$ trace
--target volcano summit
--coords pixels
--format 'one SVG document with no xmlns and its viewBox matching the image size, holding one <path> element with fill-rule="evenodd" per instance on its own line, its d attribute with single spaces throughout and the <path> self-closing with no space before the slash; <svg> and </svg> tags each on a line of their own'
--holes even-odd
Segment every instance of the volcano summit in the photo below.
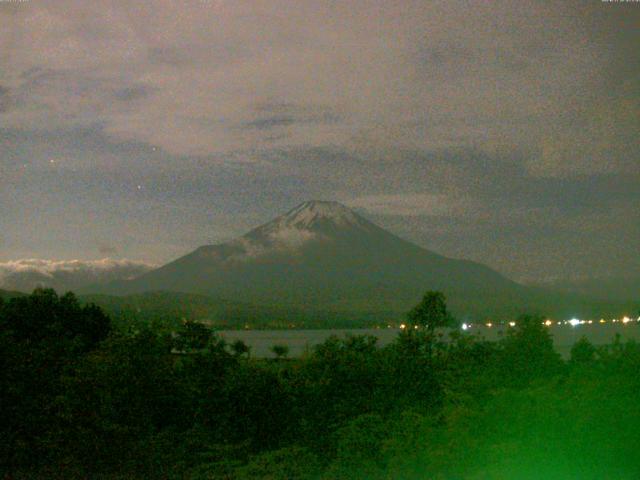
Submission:
<svg viewBox="0 0 640 480">
<path fill-rule="evenodd" d="M 263 305 L 288 305 L 299 308 L 370 311 L 406 311 L 426 289 L 443 290 L 456 310 L 467 313 L 476 309 L 469 305 L 495 304 L 498 298 L 520 297 L 525 288 L 480 263 L 447 258 L 413 244 L 379 227 L 340 203 L 328 201 L 308 201 L 237 239 L 217 245 L 205 245 L 174 261 L 131 280 L 115 282 L 100 290 L 105 293 L 124 294 L 158 290 L 206 294 L 225 299 Z"/>
</svg>

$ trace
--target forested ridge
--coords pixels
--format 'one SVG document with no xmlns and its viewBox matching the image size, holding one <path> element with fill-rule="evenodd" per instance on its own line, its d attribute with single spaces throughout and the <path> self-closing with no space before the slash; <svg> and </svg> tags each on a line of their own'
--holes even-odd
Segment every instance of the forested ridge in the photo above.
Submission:
<svg viewBox="0 0 640 480">
<path fill-rule="evenodd" d="M 31 295 L 0 301 L 0 467 L 3 478 L 206 479 L 607 479 L 640 479 L 640 375 L 640 348 L 635 342 L 621 343 L 613 338 L 610 346 L 596 348 L 583 338 L 575 344 L 569 361 L 561 360 L 539 318 L 524 315 L 500 342 L 487 342 L 461 335 L 444 344 L 434 328 L 451 322 L 442 298 L 434 293 L 409 313 L 406 320 L 422 328 L 407 328 L 394 343 L 381 349 L 373 337 L 331 338 L 302 358 L 288 358 L 286 348 L 274 348 L 276 359 L 257 359 L 243 343 L 228 345 L 205 325 L 188 321 L 172 332 L 114 328 L 109 317 L 97 306 L 80 304 L 73 294 L 58 296 L 53 290 L 37 290 Z"/>
</svg>

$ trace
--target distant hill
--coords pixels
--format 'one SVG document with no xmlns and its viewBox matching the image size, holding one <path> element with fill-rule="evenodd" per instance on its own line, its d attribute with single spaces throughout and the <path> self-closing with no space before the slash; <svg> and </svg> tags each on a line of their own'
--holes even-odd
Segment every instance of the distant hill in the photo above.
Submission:
<svg viewBox="0 0 640 480">
<path fill-rule="evenodd" d="M 324 311 L 319 309 L 305 310 L 288 307 L 261 306 L 216 299 L 205 295 L 169 292 L 150 292 L 123 296 L 99 295 L 80 295 L 81 302 L 96 304 L 111 316 L 116 326 L 122 329 L 150 326 L 155 331 L 173 331 L 183 320 L 192 320 L 204 323 L 218 329 L 267 328 L 271 329 L 290 328 L 355 328 L 365 326 L 386 325 L 387 322 L 396 322 L 402 320 L 396 312 L 346 312 Z"/>
<path fill-rule="evenodd" d="M 4 300 L 9 300 L 9 299 L 18 297 L 26 295 L 25 293 L 13 291 L 9 291 L 1 289 L 0 290 L 0 298 Z"/>
<path fill-rule="evenodd" d="M 553 315 L 597 314 L 599 309 L 612 307 L 571 294 L 558 294 L 545 289 L 526 287 L 510 280 L 487 266 L 470 261 L 447 258 L 402 239 L 372 223 L 338 202 L 312 201 L 303 203 L 285 214 L 237 239 L 218 245 L 206 245 L 170 263 L 130 280 L 113 282 L 94 288 L 94 292 L 119 295 L 158 291 L 179 292 L 206 295 L 231 301 L 288 311 L 359 312 L 405 312 L 418 301 L 424 290 L 440 290 L 444 292 L 453 311 L 461 319 L 510 318 L 524 311 L 538 311 Z"/>
</svg>

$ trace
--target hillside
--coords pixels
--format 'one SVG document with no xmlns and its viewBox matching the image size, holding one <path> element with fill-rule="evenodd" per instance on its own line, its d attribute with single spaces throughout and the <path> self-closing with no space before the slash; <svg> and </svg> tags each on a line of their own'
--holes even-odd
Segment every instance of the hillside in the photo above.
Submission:
<svg viewBox="0 0 640 480">
<path fill-rule="evenodd" d="M 4 300 L 8 300 L 12 298 L 19 297 L 25 295 L 25 293 L 0 289 L 0 299 Z"/>
<path fill-rule="evenodd" d="M 192 320 L 207 324 L 217 329 L 266 328 L 270 329 L 293 328 L 355 328 L 367 326 L 377 326 L 400 322 L 403 317 L 396 312 L 359 312 L 329 311 L 318 309 L 305 310 L 286 306 L 264 306 L 223 300 L 199 294 L 194 294 L 159 291 L 121 296 L 103 295 L 99 294 L 79 296 L 82 303 L 93 303 L 99 306 L 112 317 L 117 328 L 124 329 L 150 327 L 155 331 L 173 331 L 185 320 Z"/>
</svg>

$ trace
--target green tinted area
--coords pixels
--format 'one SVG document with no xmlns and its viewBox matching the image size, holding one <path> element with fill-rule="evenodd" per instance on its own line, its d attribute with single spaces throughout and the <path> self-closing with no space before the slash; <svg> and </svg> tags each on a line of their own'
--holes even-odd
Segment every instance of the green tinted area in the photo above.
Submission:
<svg viewBox="0 0 640 480">
<path fill-rule="evenodd" d="M 523 316 L 501 341 L 491 343 L 463 335 L 446 344 L 432 329 L 408 329 L 392 344 L 381 349 L 373 337 L 330 338 L 302 358 L 290 358 L 286 348 L 274 345 L 274 359 L 256 359 L 242 341 L 228 345 L 207 326 L 194 322 L 176 322 L 175 330 L 113 329 L 109 318 L 97 307 L 81 305 L 71 293 L 61 297 L 46 289 L 32 294 L 0 301 L 0 475 L 7 478 L 202 479 L 624 479 L 640 479 L 640 345 L 613 340 L 609 346 L 596 348 L 583 339 L 576 343 L 567 362 L 558 355 L 539 317 Z M 445 309 L 426 309 L 414 319 L 427 325 L 435 318 L 446 319 Z"/>
</svg>

